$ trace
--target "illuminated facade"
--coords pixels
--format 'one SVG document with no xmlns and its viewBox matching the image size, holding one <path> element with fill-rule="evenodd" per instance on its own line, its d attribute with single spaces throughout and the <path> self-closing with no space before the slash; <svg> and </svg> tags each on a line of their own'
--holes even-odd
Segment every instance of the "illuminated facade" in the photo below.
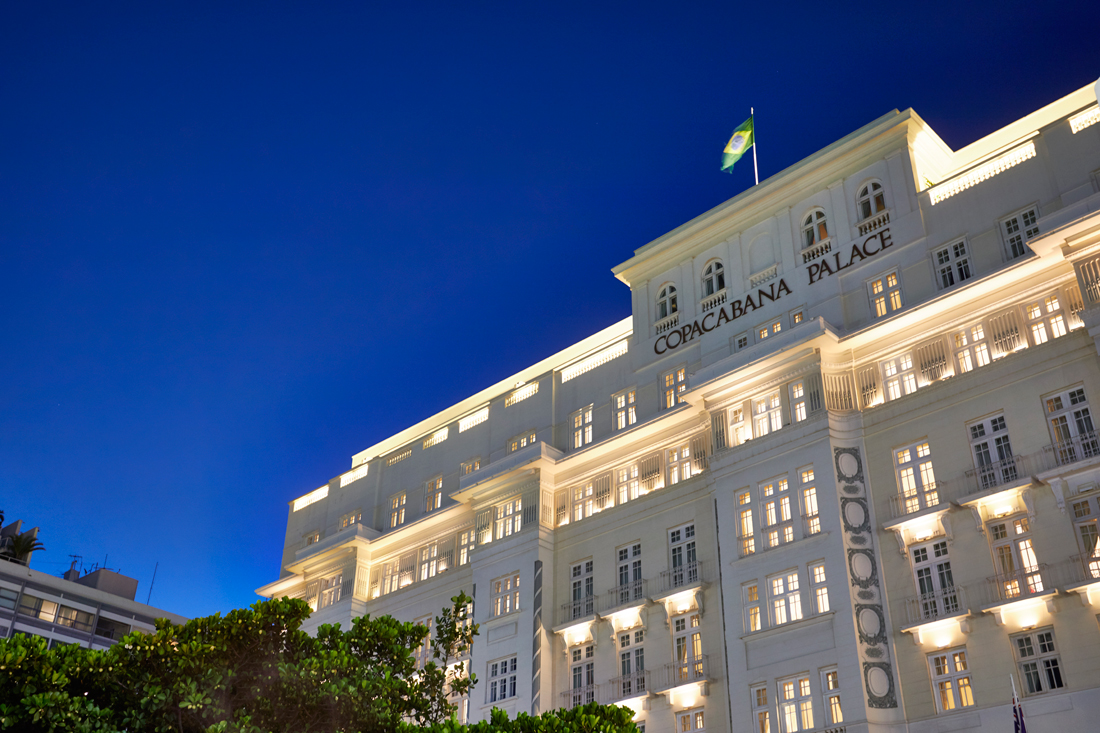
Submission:
<svg viewBox="0 0 1100 733">
<path fill-rule="evenodd" d="M 1100 399 L 1100 115 L 1092 88 L 1084 88 L 956 152 L 911 110 L 889 114 L 640 249 L 613 273 L 631 288 L 633 316 L 354 456 L 351 470 L 291 504 L 280 578 L 258 593 L 303 597 L 316 608 L 310 623 L 343 622 L 366 612 L 427 620 L 461 589 L 473 594 L 480 631 L 470 663 L 479 680 L 468 702 L 470 719 L 484 719 L 493 706 L 534 712 L 592 701 L 630 705 L 647 728 L 658 731 L 945 730 L 1009 726 L 1012 671 L 1031 724 L 1082 730 L 1100 710 L 1100 560 L 1094 559 L 1100 503 L 1100 446 L 1089 403 Z"/>
</svg>

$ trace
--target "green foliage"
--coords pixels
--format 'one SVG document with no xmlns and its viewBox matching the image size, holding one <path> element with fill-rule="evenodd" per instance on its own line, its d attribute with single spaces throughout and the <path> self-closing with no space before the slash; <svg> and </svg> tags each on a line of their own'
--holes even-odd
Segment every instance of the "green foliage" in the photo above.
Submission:
<svg viewBox="0 0 1100 733">
<path fill-rule="evenodd" d="M 522 712 L 511 721 L 503 710 L 494 707 L 489 721 L 482 721 L 468 726 L 459 724 L 452 719 L 440 724 L 423 727 L 402 725 L 400 733 L 636 733 L 637 728 L 632 720 L 634 713 L 629 707 L 603 706 L 593 702 L 579 707 L 546 712 L 539 716 L 531 716 Z"/>
</svg>

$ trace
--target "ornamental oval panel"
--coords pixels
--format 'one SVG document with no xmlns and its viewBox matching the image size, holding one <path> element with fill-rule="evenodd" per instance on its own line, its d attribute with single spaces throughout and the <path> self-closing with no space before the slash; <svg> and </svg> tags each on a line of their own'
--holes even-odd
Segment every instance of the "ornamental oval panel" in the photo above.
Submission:
<svg viewBox="0 0 1100 733">
<path fill-rule="evenodd" d="M 851 567 L 854 574 L 859 580 L 865 581 L 871 578 L 874 568 L 871 559 L 865 554 L 860 553 L 854 555 L 851 560 Z"/>
<path fill-rule="evenodd" d="M 889 678 L 886 672 L 880 667 L 876 666 L 868 670 L 867 679 L 869 690 L 873 695 L 880 698 L 886 696 L 891 687 Z"/>
<path fill-rule="evenodd" d="M 858 619 L 860 627 L 864 635 L 871 638 L 878 637 L 882 627 L 880 622 L 879 615 L 873 610 L 869 608 L 864 608 L 859 612 Z"/>
<path fill-rule="evenodd" d="M 844 510 L 845 517 L 849 526 L 854 527 L 863 527 L 867 516 L 866 512 L 860 502 L 854 501 L 846 502 Z"/>
</svg>

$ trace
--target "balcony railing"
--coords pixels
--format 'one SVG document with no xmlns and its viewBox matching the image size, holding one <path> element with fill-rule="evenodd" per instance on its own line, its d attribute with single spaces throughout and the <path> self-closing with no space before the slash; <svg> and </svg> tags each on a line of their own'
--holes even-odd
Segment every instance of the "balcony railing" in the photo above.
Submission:
<svg viewBox="0 0 1100 733">
<path fill-rule="evenodd" d="M 946 483 L 931 483 L 920 490 L 907 495 L 896 495 L 891 497 L 891 511 L 893 518 L 897 519 L 929 508 L 946 506 L 951 498 L 951 486 Z"/>
<path fill-rule="evenodd" d="M 1032 568 L 1019 570 L 1009 573 L 997 574 L 986 579 L 982 601 L 982 605 L 990 605 L 1023 599 L 1054 591 L 1056 585 L 1050 566 L 1046 564 L 1039 564 Z"/>
<path fill-rule="evenodd" d="M 569 689 L 561 693 L 562 705 L 566 708 L 572 708 L 596 701 L 598 685 L 593 684 L 584 687 Z"/>
<path fill-rule="evenodd" d="M 885 226 L 890 222 L 890 211 L 886 210 L 857 223 L 857 226 L 860 236 L 864 236 Z"/>
<path fill-rule="evenodd" d="M 649 679 L 647 671 L 639 671 L 632 674 L 611 679 L 607 684 L 602 686 L 602 692 L 601 703 L 610 704 L 626 699 L 646 695 L 649 689 Z"/>
<path fill-rule="evenodd" d="M 697 561 L 662 572 L 660 578 L 659 593 L 664 593 L 694 586 L 704 581 L 704 561 Z"/>
<path fill-rule="evenodd" d="M 967 484 L 964 488 L 963 495 L 978 493 L 1013 483 L 1030 475 L 1029 468 L 1033 462 L 1029 457 L 1016 455 L 1008 458 L 967 470 L 964 475 Z"/>
<path fill-rule="evenodd" d="M 728 293 L 727 289 L 723 289 L 703 299 L 700 303 L 699 313 L 705 313 L 713 309 L 722 305 L 727 301 Z"/>
<path fill-rule="evenodd" d="M 689 657 L 681 661 L 669 663 L 656 671 L 655 692 L 665 691 L 687 683 L 703 681 L 708 678 L 708 655 L 701 655 L 697 657 Z"/>
<path fill-rule="evenodd" d="M 609 611 L 618 608 L 640 604 L 645 602 L 647 580 L 641 579 L 613 588 L 607 592 L 607 601 L 604 607 Z"/>
<path fill-rule="evenodd" d="M 594 595 L 590 595 L 575 601 L 568 601 L 560 607 L 558 624 L 563 624 L 572 621 L 578 621 L 592 616 L 596 614 L 598 610 L 598 597 Z"/>
<path fill-rule="evenodd" d="M 1072 581 L 1077 583 L 1096 580 L 1100 580 L 1100 557 L 1092 553 L 1087 553 L 1075 556 L 1071 559 L 1070 568 Z"/>
<path fill-rule="evenodd" d="M 917 595 L 906 600 L 908 623 L 913 624 L 927 622 L 963 613 L 968 611 L 965 589 L 961 586 L 953 586 L 947 588 Z"/>
<path fill-rule="evenodd" d="M 674 328 L 678 325 L 679 319 L 679 313 L 676 312 L 660 320 L 655 323 L 655 331 L 658 335 Z"/>
<path fill-rule="evenodd" d="M 810 246 L 802 251 L 801 254 L 804 264 L 808 263 L 830 252 L 832 248 L 831 238 L 827 238 Z"/>
<path fill-rule="evenodd" d="M 1067 441 L 1054 443 L 1043 450 L 1044 463 L 1044 469 L 1067 465 L 1100 456 L 1100 438 L 1095 431 L 1076 436 Z"/>
</svg>

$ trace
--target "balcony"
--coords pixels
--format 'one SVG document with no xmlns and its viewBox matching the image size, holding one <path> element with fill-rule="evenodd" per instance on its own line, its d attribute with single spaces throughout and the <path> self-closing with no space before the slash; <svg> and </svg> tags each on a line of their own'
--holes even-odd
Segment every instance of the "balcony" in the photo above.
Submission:
<svg viewBox="0 0 1100 733">
<path fill-rule="evenodd" d="M 647 695 L 650 687 L 649 680 L 649 673 L 645 671 L 639 671 L 632 674 L 611 679 L 602 689 L 601 704 L 613 704 L 623 700 Z"/>
<path fill-rule="evenodd" d="M 1050 566 L 1046 564 L 1039 564 L 1034 567 L 995 575 L 986 579 L 981 598 L 983 606 L 996 606 L 1017 601 L 1051 594 L 1055 592 L 1056 580 Z"/>
<path fill-rule="evenodd" d="M 703 561 L 698 561 L 661 572 L 657 596 L 662 597 L 701 586 L 705 583 L 705 565 Z"/>
<path fill-rule="evenodd" d="M 777 277 L 778 273 L 778 264 L 774 264 L 766 269 L 752 275 L 749 282 L 750 288 L 755 288 Z"/>
<path fill-rule="evenodd" d="M 873 216 L 858 222 L 856 226 L 859 232 L 860 236 L 866 236 L 888 225 L 890 221 L 890 213 L 888 209 Z"/>
<path fill-rule="evenodd" d="M 891 497 L 891 514 L 894 519 L 898 519 L 930 509 L 936 510 L 945 509 L 950 501 L 953 487 L 946 483 L 933 483 L 924 487 L 922 491 L 916 491 L 910 494 L 896 495 Z"/>
<path fill-rule="evenodd" d="M 678 326 L 679 320 L 679 313 L 677 312 L 657 321 L 654 326 L 656 335 L 659 335 L 668 331 Z"/>
<path fill-rule="evenodd" d="M 917 595 L 906 599 L 906 610 L 909 625 L 923 624 L 958 615 L 965 615 L 969 613 L 965 588 L 960 585 Z"/>
<path fill-rule="evenodd" d="M 964 472 L 969 485 L 967 495 L 981 493 L 995 488 L 1012 484 L 1023 479 L 1028 480 L 1031 473 L 1027 470 L 1031 462 L 1025 456 L 1012 456 L 1008 458 L 993 462 Z"/>
<path fill-rule="evenodd" d="M 726 303 L 728 296 L 728 292 L 725 288 L 699 301 L 699 313 L 705 313 Z"/>
<path fill-rule="evenodd" d="M 669 663 L 655 671 L 654 692 L 664 692 L 686 684 L 705 682 L 708 678 L 708 655 L 701 655 L 697 657 L 688 657 L 681 661 Z"/>
<path fill-rule="evenodd" d="M 572 708 L 587 704 L 595 701 L 597 696 L 598 685 L 594 684 L 572 689 L 561 692 L 562 706 L 565 708 Z"/>
<path fill-rule="evenodd" d="M 647 582 L 644 578 L 619 586 L 608 591 L 606 600 L 604 604 L 604 615 L 609 615 L 612 611 L 643 605 L 647 602 L 646 590 Z"/>
<path fill-rule="evenodd" d="M 827 238 L 810 246 L 802 251 L 801 254 L 804 264 L 811 262 L 823 256 L 832 250 L 832 245 L 831 238 Z"/>
<path fill-rule="evenodd" d="M 1067 441 L 1054 443 L 1042 450 L 1041 471 L 1069 465 L 1086 460 L 1100 457 L 1100 438 L 1095 431 L 1076 436 Z"/>
<path fill-rule="evenodd" d="M 580 623 L 593 619 L 597 616 L 598 608 L 598 596 L 590 595 L 577 600 L 564 603 L 559 610 L 558 627 L 569 624 Z"/>
</svg>

